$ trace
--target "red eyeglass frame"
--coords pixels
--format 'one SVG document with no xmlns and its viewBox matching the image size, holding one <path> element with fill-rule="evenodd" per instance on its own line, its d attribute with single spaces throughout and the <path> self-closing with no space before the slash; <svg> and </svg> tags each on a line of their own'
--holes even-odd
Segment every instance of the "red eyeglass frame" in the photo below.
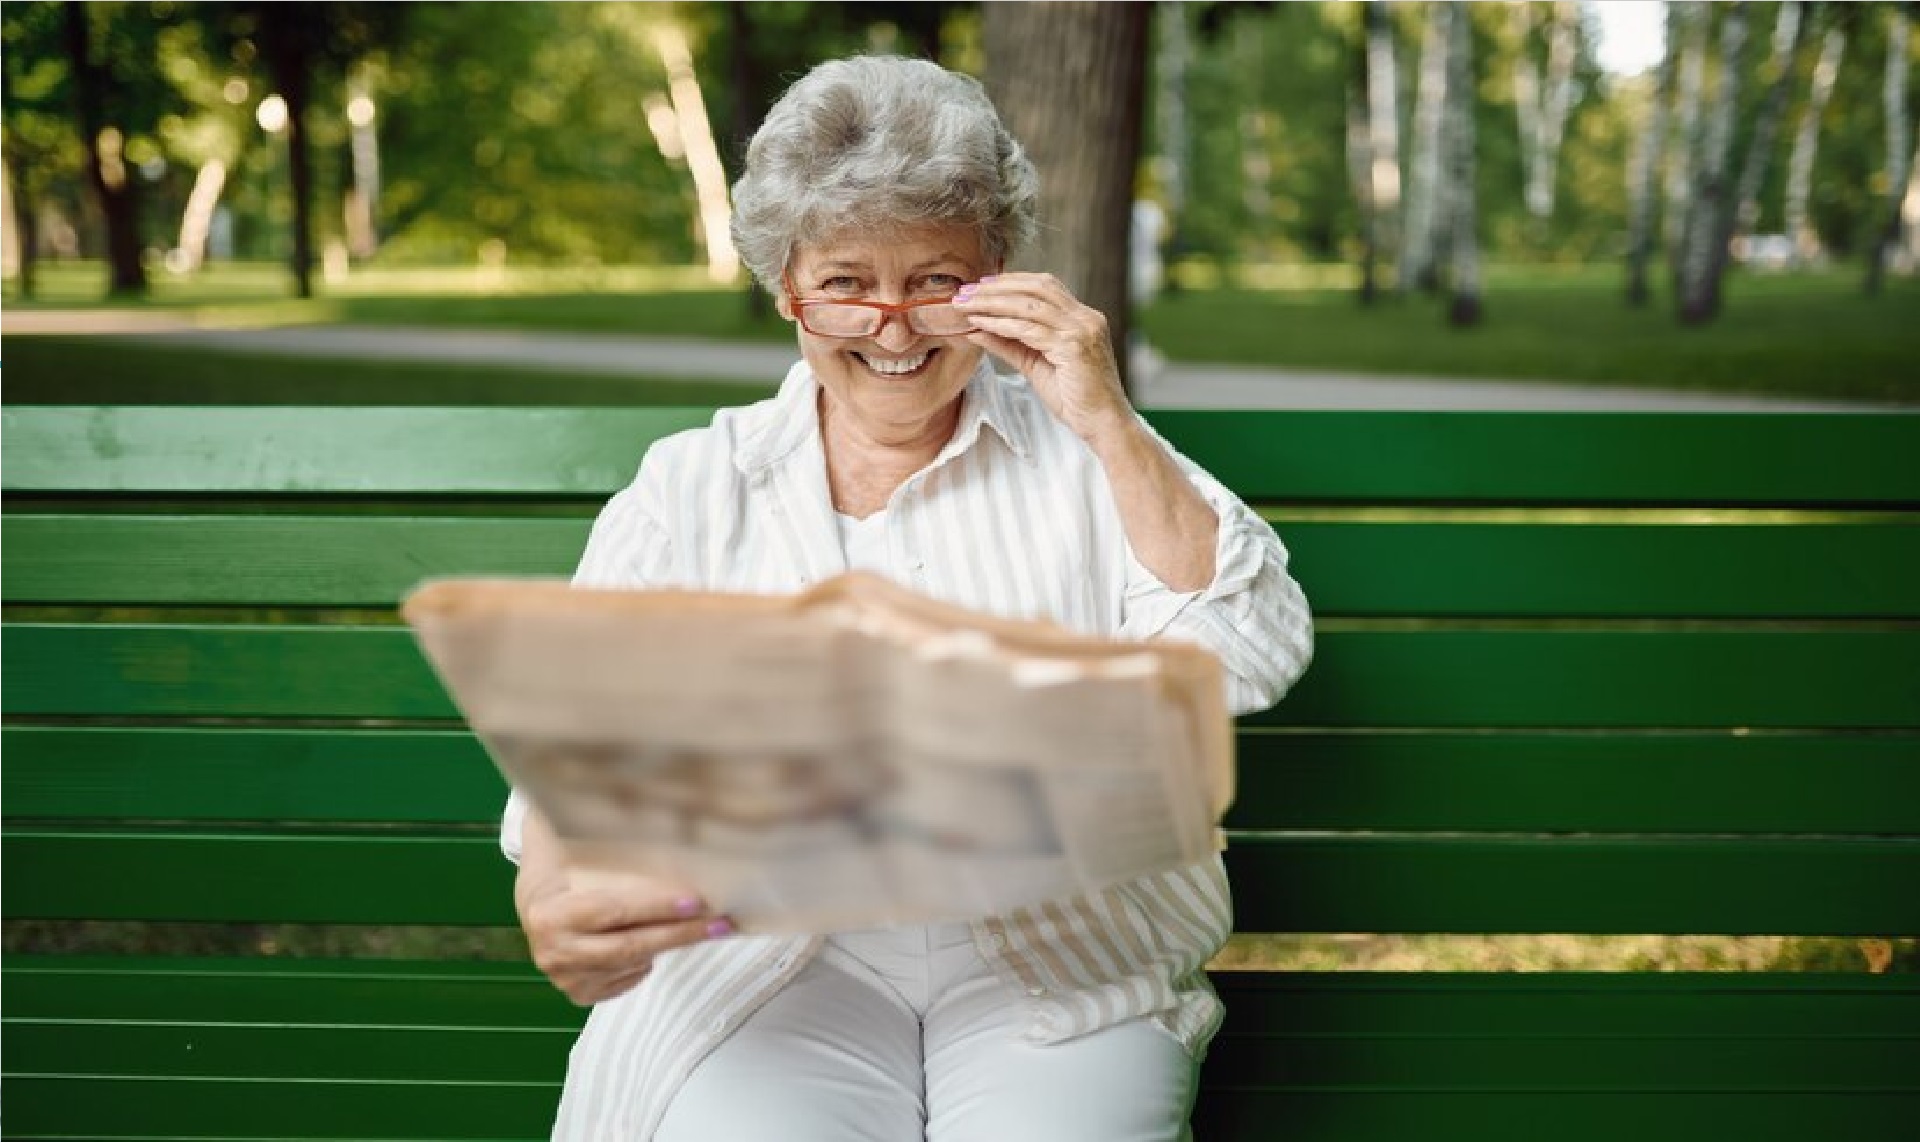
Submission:
<svg viewBox="0 0 1920 1142">
<path fill-rule="evenodd" d="M 808 299 L 800 297 L 791 279 L 790 269 L 783 269 L 782 278 L 783 289 L 799 323 L 806 331 L 817 336 L 850 339 L 874 336 L 885 326 L 886 317 L 892 315 L 907 315 L 908 326 L 915 332 L 927 336 L 952 336 L 918 329 L 910 315 L 912 310 L 939 305 L 951 305 L 955 295 L 898 303 L 891 303 L 850 299 L 820 298 Z M 871 332 L 855 334 L 828 333 L 814 329 L 806 320 L 806 309 L 820 305 L 854 306 L 881 311 L 881 322 Z"/>
</svg>

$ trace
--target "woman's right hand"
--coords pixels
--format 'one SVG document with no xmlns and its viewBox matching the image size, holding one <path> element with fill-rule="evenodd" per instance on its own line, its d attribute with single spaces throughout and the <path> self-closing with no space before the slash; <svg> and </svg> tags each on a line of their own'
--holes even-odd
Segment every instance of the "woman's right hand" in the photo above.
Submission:
<svg viewBox="0 0 1920 1142">
<path fill-rule="evenodd" d="M 529 811 L 523 833 L 521 862 L 514 893 L 516 908 L 536 965 L 573 1003 L 586 1006 L 617 997 L 642 982 L 661 952 L 729 934 L 734 930 L 727 918 L 714 916 L 696 894 L 670 880 L 640 874 L 578 867 L 567 862 L 557 840 L 535 811 Z"/>
</svg>

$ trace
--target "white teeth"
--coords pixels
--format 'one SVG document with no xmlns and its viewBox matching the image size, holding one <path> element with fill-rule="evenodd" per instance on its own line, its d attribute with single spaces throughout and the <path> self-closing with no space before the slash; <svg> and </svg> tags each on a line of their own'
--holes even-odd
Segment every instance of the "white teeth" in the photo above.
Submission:
<svg viewBox="0 0 1920 1142">
<path fill-rule="evenodd" d="M 888 361 L 881 360 L 861 355 L 863 362 L 875 372 L 887 375 L 901 375 L 913 372 L 924 365 L 930 354 L 923 353 L 915 357 Z"/>
</svg>

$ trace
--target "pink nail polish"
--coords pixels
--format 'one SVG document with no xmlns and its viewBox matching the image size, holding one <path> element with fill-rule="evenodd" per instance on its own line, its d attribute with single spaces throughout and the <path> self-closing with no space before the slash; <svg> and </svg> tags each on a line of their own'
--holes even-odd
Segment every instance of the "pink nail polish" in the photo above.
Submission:
<svg viewBox="0 0 1920 1142">
<path fill-rule="evenodd" d="M 685 897 L 678 900 L 674 903 L 675 913 L 682 918 L 692 918 L 704 910 L 703 902 L 695 897 Z"/>
<path fill-rule="evenodd" d="M 707 937 L 716 939 L 724 937 L 733 933 L 735 929 L 733 923 L 728 919 L 723 917 L 710 922 L 706 928 Z"/>
</svg>

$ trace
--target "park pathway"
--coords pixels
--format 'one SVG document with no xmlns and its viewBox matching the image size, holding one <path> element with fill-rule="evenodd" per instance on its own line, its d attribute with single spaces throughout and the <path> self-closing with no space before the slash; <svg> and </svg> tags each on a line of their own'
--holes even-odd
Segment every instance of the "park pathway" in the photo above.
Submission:
<svg viewBox="0 0 1920 1142">
<path fill-rule="evenodd" d="M 7 314 L 6 333 L 76 333 L 134 339 L 178 348 L 345 359 L 380 359 L 545 369 L 566 372 L 767 384 L 781 378 L 796 355 L 789 346 L 582 333 L 356 325 L 313 325 L 242 329 L 201 329 L 161 311 L 31 310 Z M 1888 405 L 1614 387 L 1201 364 L 1167 360 L 1147 349 L 1135 352 L 1139 404 L 1154 408 L 1484 410 L 1605 410 L 1826 412 L 1894 410 Z"/>
</svg>

